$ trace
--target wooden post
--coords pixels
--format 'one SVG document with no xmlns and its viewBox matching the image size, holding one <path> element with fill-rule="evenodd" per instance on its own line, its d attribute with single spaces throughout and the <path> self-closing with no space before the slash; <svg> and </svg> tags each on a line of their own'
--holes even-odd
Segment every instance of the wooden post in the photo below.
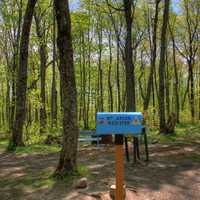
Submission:
<svg viewBox="0 0 200 200">
<path fill-rule="evenodd" d="M 116 135 L 115 140 L 115 146 L 116 152 L 115 150 L 116 156 L 116 185 L 115 196 L 115 200 L 124 200 L 125 195 L 124 192 L 125 192 L 124 189 L 124 159 L 123 142 L 123 136 L 121 135 Z"/>
</svg>

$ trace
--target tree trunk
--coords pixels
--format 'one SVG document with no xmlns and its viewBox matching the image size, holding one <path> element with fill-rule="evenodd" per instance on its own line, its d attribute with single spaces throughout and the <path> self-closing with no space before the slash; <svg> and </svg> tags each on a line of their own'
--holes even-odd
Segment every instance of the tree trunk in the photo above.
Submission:
<svg viewBox="0 0 200 200">
<path fill-rule="evenodd" d="M 57 127 L 57 97 L 56 80 L 56 22 L 54 8 L 53 11 L 53 59 L 52 78 L 51 95 L 51 115 L 52 127 Z"/>
<path fill-rule="evenodd" d="M 98 110 L 102 112 L 104 111 L 104 107 L 103 92 L 103 77 L 102 60 L 102 48 L 103 36 L 102 23 L 100 17 L 99 18 L 99 25 L 98 29 L 100 29 L 96 32 L 98 32 L 98 48 L 99 52 L 98 59 L 98 90 L 100 91 L 99 100 L 99 105 L 97 106 L 99 106 Z"/>
<path fill-rule="evenodd" d="M 190 59 L 188 62 L 189 71 L 190 83 L 189 88 L 190 86 L 190 92 L 189 96 L 190 106 L 192 121 L 194 121 L 195 115 L 195 102 L 194 87 L 194 82 L 193 67 L 193 59 Z"/>
<path fill-rule="evenodd" d="M 12 142 L 13 147 L 20 146 L 24 145 L 23 140 L 23 127 L 25 119 L 26 113 L 26 100 L 27 82 L 27 78 L 28 58 L 28 54 L 29 38 L 32 20 L 35 6 L 37 0 L 29 0 L 27 4 L 26 12 L 25 13 L 23 25 L 22 30 L 20 45 L 19 70 L 18 68 L 18 72 L 17 74 L 16 95 L 16 114 L 13 127 L 12 134 L 12 139 L 11 144 Z"/>
<path fill-rule="evenodd" d="M 91 42 L 90 35 L 90 23 L 89 21 L 89 26 L 87 36 L 87 40 L 89 41 L 87 41 L 89 46 L 88 49 L 88 88 L 87 103 L 86 118 L 86 128 L 89 128 L 89 118 L 90 114 L 89 116 L 90 109 L 91 89 L 91 47 L 90 40 Z M 90 11 L 89 14 L 90 16 Z"/>
<path fill-rule="evenodd" d="M 153 86 L 153 77 L 156 66 L 157 47 L 157 28 L 158 20 L 159 6 L 160 0 L 156 0 L 156 7 L 154 20 L 153 25 L 153 36 L 152 40 L 153 46 L 151 52 L 151 65 L 150 74 L 148 80 L 147 90 L 146 95 L 144 102 L 144 111 L 146 111 L 148 110 L 151 94 L 151 93 Z M 151 40 L 151 36 L 150 36 L 149 37 L 150 42 Z M 149 36 L 150 35 L 150 31 L 149 30 Z M 150 29 L 150 27 L 148 28 Z"/>
<path fill-rule="evenodd" d="M 109 62 L 108 77 L 108 99 L 109 111 L 112 112 L 113 112 L 113 100 L 112 85 L 111 75 L 112 71 L 112 40 L 111 35 L 112 37 L 112 31 L 110 30 L 108 34 L 109 46 L 109 58 L 110 56 Z"/>
<path fill-rule="evenodd" d="M 167 34 L 166 36 L 167 31 L 166 31 L 168 26 L 169 16 L 169 10 L 170 0 L 165 0 L 165 3 L 163 17 L 163 21 L 161 37 L 161 50 L 160 55 L 159 74 L 159 102 L 160 120 L 160 133 L 166 133 L 166 128 L 165 111 L 165 61 L 167 45 Z"/>
<path fill-rule="evenodd" d="M 120 72 L 119 68 L 120 56 L 120 44 L 118 38 L 116 38 L 117 40 L 117 59 L 116 63 L 117 61 L 116 66 L 116 76 L 117 92 L 117 97 L 118 101 L 116 102 L 118 102 L 117 107 L 117 111 L 120 112 L 121 110 L 121 98 L 120 83 Z"/>
<path fill-rule="evenodd" d="M 132 0 L 123 0 L 124 4 L 125 15 L 126 25 L 126 33 L 125 52 L 125 62 L 126 80 L 126 92 L 127 96 L 126 101 L 126 111 L 134 111 L 136 110 L 135 93 L 135 80 L 134 67 L 133 60 L 132 41 L 132 31 L 133 13 L 132 9 L 133 5 Z"/>
<path fill-rule="evenodd" d="M 169 69 L 168 58 L 167 53 L 169 52 L 166 52 L 166 66 L 165 81 L 166 79 L 165 84 L 165 89 L 166 105 L 166 113 L 167 119 L 169 118 L 170 114 L 170 84 Z"/>
<path fill-rule="evenodd" d="M 57 21 L 58 29 L 58 34 L 57 43 L 59 51 L 59 56 L 60 62 L 59 67 L 61 83 L 61 103 L 63 111 L 63 146 L 60 155 L 60 159 L 55 174 L 59 175 L 63 175 L 67 173 L 73 172 L 77 167 L 77 153 L 78 139 L 79 133 L 77 119 L 77 97 L 75 77 L 75 73 L 73 57 L 73 52 L 71 30 L 71 23 L 68 0 L 54 0 L 54 3 Z"/>
<path fill-rule="evenodd" d="M 87 118 L 86 97 L 86 83 L 87 85 L 86 76 L 86 57 L 85 42 L 85 36 L 83 32 L 81 32 L 81 36 L 82 40 L 81 42 L 82 46 L 82 61 L 83 59 L 82 68 L 83 66 L 82 71 L 83 78 L 82 82 L 83 84 L 82 83 L 83 90 L 82 88 L 83 92 L 82 90 L 83 94 L 82 92 L 83 98 L 83 119 L 84 129 L 87 129 L 87 121 L 86 117 Z"/>
<path fill-rule="evenodd" d="M 175 83 L 174 87 L 175 91 L 176 105 L 176 115 L 177 123 L 180 123 L 180 118 L 179 113 L 180 109 L 179 94 L 179 81 L 177 68 L 176 59 L 175 39 L 174 38 L 173 33 L 171 33 L 172 37 L 173 47 L 173 61 L 174 67 Z"/>
<path fill-rule="evenodd" d="M 41 103 L 40 108 L 40 133 L 44 133 L 46 128 L 47 119 L 46 108 L 46 91 L 45 87 L 46 77 L 46 67 L 47 61 L 46 50 L 46 46 L 44 36 L 45 33 L 44 28 L 41 24 L 41 20 L 37 14 L 35 11 L 35 13 L 36 31 L 38 36 L 40 45 L 39 45 L 40 63 L 40 99 Z"/>
<path fill-rule="evenodd" d="M 199 67 L 199 90 L 198 88 L 199 94 L 198 92 L 199 96 L 199 111 L 198 118 L 200 121 L 200 65 Z"/>
</svg>

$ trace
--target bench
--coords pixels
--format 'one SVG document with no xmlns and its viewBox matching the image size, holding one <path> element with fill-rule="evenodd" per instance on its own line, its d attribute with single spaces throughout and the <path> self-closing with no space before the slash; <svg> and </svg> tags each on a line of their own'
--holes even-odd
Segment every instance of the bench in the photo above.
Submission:
<svg viewBox="0 0 200 200">
<path fill-rule="evenodd" d="M 98 135 L 97 135 L 95 130 L 80 130 L 80 135 L 88 135 L 91 137 L 85 137 L 81 138 L 83 137 L 79 138 L 79 140 L 77 141 L 82 142 L 97 142 L 97 146 L 98 148 L 101 140 L 101 137 Z"/>
</svg>

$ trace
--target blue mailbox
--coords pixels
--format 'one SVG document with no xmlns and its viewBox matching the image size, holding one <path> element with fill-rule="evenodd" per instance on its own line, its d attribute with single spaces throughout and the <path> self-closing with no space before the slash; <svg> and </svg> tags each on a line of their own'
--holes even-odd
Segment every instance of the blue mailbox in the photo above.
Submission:
<svg viewBox="0 0 200 200">
<path fill-rule="evenodd" d="M 142 132 L 142 113 L 140 112 L 98 112 L 96 118 L 96 133 L 99 134 L 103 135 L 118 134 L 125 134 L 140 135 Z"/>
</svg>

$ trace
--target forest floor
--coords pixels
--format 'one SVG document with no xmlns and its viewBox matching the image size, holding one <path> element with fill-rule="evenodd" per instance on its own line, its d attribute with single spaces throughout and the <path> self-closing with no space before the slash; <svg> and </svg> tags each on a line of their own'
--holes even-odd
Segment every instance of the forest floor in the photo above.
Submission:
<svg viewBox="0 0 200 200">
<path fill-rule="evenodd" d="M 79 171 L 80 175 L 76 175 L 69 177 L 64 180 L 57 180 L 51 176 L 57 164 L 59 156 L 58 152 L 60 148 L 56 146 L 49 146 L 38 144 L 27 147 L 17 149 L 16 153 L 10 153 L 4 152 L 8 141 L 2 138 L 0 140 L 0 200 L 90 200 L 97 199 L 110 200 L 108 194 L 109 186 L 114 183 L 115 170 L 114 169 L 115 164 L 114 159 L 114 147 L 110 146 L 97 148 L 93 146 L 82 145 L 79 150 Z M 166 137 L 154 135 L 150 137 L 150 161 L 147 163 L 144 162 L 136 164 L 125 162 L 125 176 L 126 184 L 129 189 L 127 192 L 127 200 L 200 200 L 200 126 L 185 125 L 178 127 L 176 135 Z M 80 190 L 75 189 L 75 183 L 82 177 L 88 177 L 88 189 Z"/>
</svg>

